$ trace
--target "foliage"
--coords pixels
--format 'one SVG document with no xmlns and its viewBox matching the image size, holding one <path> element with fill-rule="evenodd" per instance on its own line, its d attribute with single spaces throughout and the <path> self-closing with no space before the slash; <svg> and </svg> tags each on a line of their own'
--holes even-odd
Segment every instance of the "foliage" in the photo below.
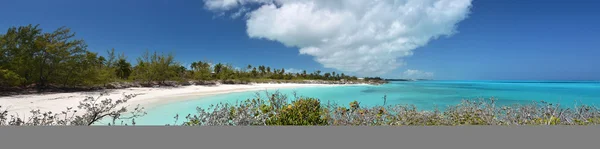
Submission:
<svg viewBox="0 0 600 149">
<path fill-rule="evenodd" d="M 20 85 L 20 83 L 24 80 L 19 75 L 9 70 L 1 69 L 0 67 L 0 86 L 16 86 Z"/>
<path fill-rule="evenodd" d="M 358 81 L 356 77 L 334 72 L 322 74 L 319 69 L 312 73 L 303 72 L 289 72 L 282 68 L 280 69 L 262 65 L 256 66 L 249 65 L 242 69 L 226 63 L 219 63 L 213 64 L 207 61 L 201 61 L 193 62 L 189 69 L 176 61 L 173 54 L 165 54 L 147 51 L 141 56 L 137 58 L 137 65 L 132 65 L 123 54 L 116 56 L 115 49 L 110 49 L 104 57 L 88 50 L 84 40 L 75 38 L 75 34 L 69 28 L 61 27 L 52 32 L 45 32 L 36 25 L 28 25 L 9 28 L 5 34 L 0 35 L 0 82 L 2 87 L 15 87 L 26 88 L 35 87 L 40 91 L 50 88 L 101 88 L 110 83 L 124 81 L 134 81 L 147 85 L 163 85 L 170 81 L 184 82 L 189 81 L 205 81 L 238 82 L 242 83 L 283 81 L 292 82 L 296 80 L 323 80 L 344 82 L 349 81 Z"/>
<path fill-rule="evenodd" d="M 241 102 L 237 102 L 233 105 L 225 103 L 215 105 L 211 105 L 208 109 L 197 108 L 198 112 L 196 115 L 190 115 L 186 116 L 187 121 L 182 124 L 189 126 L 222 125 L 240 126 L 247 125 L 327 125 L 326 119 L 321 115 L 325 113 L 321 107 L 318 99 L 310 98 L 303 98 L 297 97 L 296 100 L 291 103 L 287 102 L 287 96 L 278 92 L 272 94 L 266 93 L 268 99 L 264 100 L 261 96 L 257 94 L 256 98 L 246 100 Z"/>
<path fill-rule="evenodd" d="M 164 84 L 165 81 L 176 78 L 178 75 L 178 70 L 181 65 L 174 61 L 174 57 L 172 54 L 164 55 L 160 55 L 155 51 L 151 56 L 147 50 L 141 57 L 137 59 L 138 65 L 134 67 L 132 74 L 135 80 L 144 82 L 149 83 L 153 81 L 157 81 Z"/>
<path fill-rule="evenodd" d="M 15 73 L 23 78 L 19 84 L 28 84 L 35 83 L 40 89 L 51 83 L 71 84 L 80 80 L 69 80 L 70 76 L 79 73 L 85 72 L 85 68 L 95 65 L 98 59 L 89 59 L 89 52 L 85 50 L 86 46 L 83 40 L 72 39 L 75 33 L 71 33 L 70 29 L 62 27 L 51 33 L 44 33 L 36 26 L 29 25 L 17 28 L 15 27 L 9 28 L 6 34 L 0 36 L 0 51 L 2 59 L 0 66 Z"/>
<path fill-rule="evenodd" d="M 210 80 L 212 77 L 212 72 L 210 64 L 207 62 L 197 61 L 199 62 L 192 62 L 191 65 L 192 71 L 191 69 L 192 76 L 191 78 L 195 80 Z"/>
<path fill-rule="evenodd" d="M 310 98 L 302 98 L 291 103 L 293 104 L 288 104 L 285 108 L 281 109 L 273 116 L 266 120 L 266 124 L 269 125 L 327 125 L 327 120 L 322 117 L 323 110 L 318 99 Z"/>
<path fill-rule="evenodd" d="M 116 76 L 121 79 L 123 80 L 127 80 L 131 74 L 132 72 L 131 67 L 132 67 L 130 63 L 125 60 L 127 59 L 123 58 L 119 58 L 119 60 L 117 62 L 115 68 L 116 66 L 115 72 L 116 70 Z"/>
</svg>

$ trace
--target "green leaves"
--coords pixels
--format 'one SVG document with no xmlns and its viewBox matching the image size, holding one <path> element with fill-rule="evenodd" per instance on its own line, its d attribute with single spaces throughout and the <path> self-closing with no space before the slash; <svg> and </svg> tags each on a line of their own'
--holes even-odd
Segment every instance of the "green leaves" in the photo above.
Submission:
<svg viewBox="0 0 600 149">
<path fill-rule="evenodd" d="M 42 88 L 50 84 L 75 84 L 73 82 L 81 78 L 71 78 L 76 73 L 80 73 L 90 68 L 93 63 L 84 63 L 88 61 L 96 61 L 96 56 L 90 60 L 86 59 L 86 54 L 89 53 L 86 48 L 87 46 L 83 40 L 72 39 L 76 35 L 67 28 L 63 27 L 59 28 L 53 32 L 49 33 L 43 33 L 41 29 L 38 29 L 38 26 L 28 25 L 29 26 L 14 27 L 10 28 L 5 35 L 0 36 L 0 49 L 3 60 L 0 64 L 0 66 L 15 73 L 22 78 L 18 84 L 30 84 L 34 83 L 38 87 Z"/>
<path fill-rule="evenodd" d="M 9 70 L 1 69 L 0 67 L 0 84 L 11 86 L 17 86 L 22 84 L 20 84 L 24 79 L 17 74 Z"/>
<path fill-rule="evenodd" d="M 177 79 L 176 77 L 179 76 L 180 71 L 177 71 L 181 68 L 179 63 L 175 62 L 174 57 L 171 53 L 167 55 L 161 54 L 159 55 L 156 51 L 151 56 L 147 50 L 142 56 L 138 58 L 138 66 L 134 67 L 133 72 L 134 80 L 149 83 L 153 81 L 157 81 L 163 84 L 168 80 Z"/>
<path fill-rule="evenodd" d="M 128 62 L 127 62 L 125 58 L 120 58 L 117 62 L 115 68 L 116 66 L 115 72 L 117 77 L 123 80 L 127 80 L 131 74 L 132 72 L 131 68 L 131 64 Z"/>
<path fill-rule="evenodd" d="M 176 62 L 172 54 L 163 54 L 146 52 L 137 59 L 137 66 L 133 66 L 126 59 L 124 55 L 116 56 L 114 49 L 109 50 L 106 55 L 102 56 L 88 50 L 85 41 L 75 37 L 75 33 L 68 28 L 61 27 L 52 32 L 44 32 L 36 25 L 19 26 L 7 29 L 6 34 L 0 35 L 0 68 L 4 69 L 0 86 L 7 86 L 11 87 L 18 86 L 36 86 L 40 91 L 46 88 L 86 88 L 102 86 L 113 82 L 127 80 L 138 81 L 146 85 L 157 83 L 165 85 L 165 81 L 173 81 L 186 82 L 192 80 L 220 80 L 225 83 L 276 82 L 283 80 L 290 82 L 301 81 L 305 79 L 316 80 L 345 80 L 336 83 L 344 83 L 351 80 L 357 80 L 357 78 L 339 74 L 334 72 L 321 75 L 320 69 L 309 75 L 306 71 L 300 72 L 291 72 L 285 70 L 262 65 L 255 67 L 251 65 L 245 66 L 245 70 L 238 69 L 230 64 L 218 63 L 212 67 L 210 63 L 200 61 L 192 63 L 190 70 Z"/>
<path fill-rule="evenodd" d="M 310 98 L 302 98 L 297 100 L 296 100 L 286 106 L 278 111 L 277 114 L 267 119 L 266 124 L 269 125 L 327 125 L 327 119 L 322 117 L 324 113 L 322 108 L 318 99 Z"/>
</svg>

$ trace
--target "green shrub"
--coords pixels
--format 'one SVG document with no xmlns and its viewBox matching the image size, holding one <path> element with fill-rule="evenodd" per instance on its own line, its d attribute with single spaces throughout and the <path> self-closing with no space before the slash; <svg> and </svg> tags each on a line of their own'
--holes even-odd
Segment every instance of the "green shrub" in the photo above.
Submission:
<svg viewBox="0 0 600 149">
<path fill-rule="evenodd" d="M 5 85 L 10 86 L 14 86 L 21 85 L 21 83 L 24 79 L 17 74 L 9 70 L 1 69 L 0 70 L 0 86 Z"/>
<path fill-rule="evenodd" d="M 322 117 L 323 113 L 324 113 L 319 100 L 312 98 L 301 98 L 301 99 L 294 101 L 278 111 L 276 114 L 269 118 L 266 122 L 267 125 L 327 125 L 327 120 Z"/>
</svg>

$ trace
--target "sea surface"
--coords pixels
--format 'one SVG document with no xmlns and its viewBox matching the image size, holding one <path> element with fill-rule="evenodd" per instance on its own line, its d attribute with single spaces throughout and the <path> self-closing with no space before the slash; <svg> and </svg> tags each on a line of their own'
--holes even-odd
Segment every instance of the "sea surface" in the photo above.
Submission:
<svg viewBox="0 0 600 149">
<path fill-rule="evenodd" d="M 461 100 L 468 99 L 483 99 L 496 98 L 499 105 L 524 104 L 528 104 L 534 101 L 544 101 L 552 103 L 558 103 L 571 107 L 577 104 L 585 104 L 596 105 L 600 104 L 600 81 L 399 81 L 377 86 L 367 85 L 360 85 L 329 87 L 313 87 L 275 90 L 267 90 L 270 92 L 278 91 L 288 95 L 291 100 L 293 92 L 301 96 L 319 98 L 323 104 L 329 102 L 347 106 L 350 102 L 355 100 L 360 102 L 361 106 L 370 106 L 383 105 L 385 96 L 387 100 L 387 104 L 397 104 L 414 105 L 423 110 L 431 110 L 435 108 L 443 109 L 449 105 L 454 105 L 459 104 Z M 196 113 L 196 107 L 206 108 L 210 105 L 222 102 L 227 103 L 232 103 L 256 97 L 257 92 L 264 97 L 266 91 L 252 91 L 217 95 L 167 104 L 147 109 L 147 115 L 136 120 L 137 125 L 156 125 L 175 124 L 174 116 L 179 113 L 180 117 L 179 123 L 184 120 L 187 115 Z"/>
</svg>

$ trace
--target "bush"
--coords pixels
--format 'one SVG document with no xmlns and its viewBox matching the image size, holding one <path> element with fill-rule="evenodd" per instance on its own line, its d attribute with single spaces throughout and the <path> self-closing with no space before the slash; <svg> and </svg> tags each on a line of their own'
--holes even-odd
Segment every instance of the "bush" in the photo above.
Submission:
<svg viewBox="0 0 600 149">
<path fill-rule="evenodd" d="M 0 67 L 0 87 L 5 86 L 16 86 L 21 85 L 21 82 L 25 80 L 17 74 L 9 70 L 1 69 Z"/>
<path fill-rule="evenodd" d="M 279 110 L 276 115 L 275 115 L 266 120 L 266 125 L 327 125 L 327 120 L 321 117 L 324 113 L 319 100 L 312 98 L 302 98 L 291 103 L 293 104 L 289 104 L 284 108 Z"/>
</svg>

